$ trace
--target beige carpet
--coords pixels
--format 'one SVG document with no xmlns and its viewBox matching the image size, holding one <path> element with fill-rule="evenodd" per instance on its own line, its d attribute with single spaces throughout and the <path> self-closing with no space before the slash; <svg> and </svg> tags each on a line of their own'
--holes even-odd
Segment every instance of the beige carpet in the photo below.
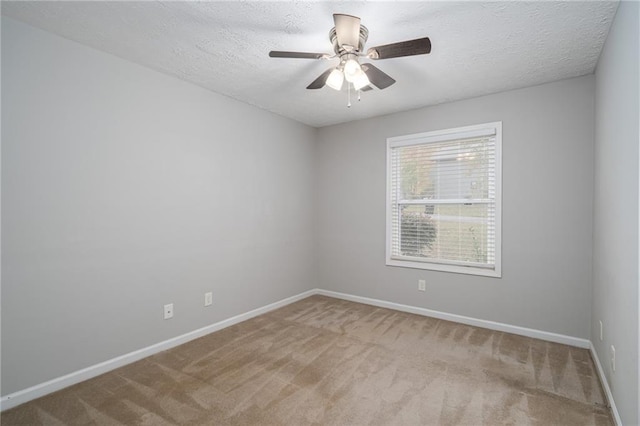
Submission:
<svg viewBox="0 0 640 426">
<path fill-rule="evenodd" d="M 2 425 L 67 425 L 71 424 L 128 425 L 280 424 L 285 425 L 352 425 L 369 424 L 392 425 L 503 425 L 613 425 L 591 358 L 587 350 L 320 296 L 314 296 L 223 330 L 2 413 Z"/>
</svg>

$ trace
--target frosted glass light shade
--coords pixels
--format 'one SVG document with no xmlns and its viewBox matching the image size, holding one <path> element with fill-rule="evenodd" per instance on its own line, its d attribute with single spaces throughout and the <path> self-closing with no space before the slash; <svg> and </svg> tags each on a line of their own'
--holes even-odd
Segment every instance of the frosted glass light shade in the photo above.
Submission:
<svg viewBox="0 0 640 426">
<path fill-rule="evenodd" d="M 369 85 L 371 83 L 370 82 L 365 72 L 360 69 L 353 80 L 353 83 L 355 90 L 359 90 Z"/>
<path fill-rule="evenodd" d="M 359 64 L 356 60 L 352 59 L 349 59 L 345 62 L 344 67 L 344 73 L 345 77 L 348 82 L 353 82 L 359 71 L 361 72 L 362 71 Z"/>
<path fill-rule="evenodd" d="M 341 90 L 343 84 L 344 78 L 343 72 L 336 68 L 329 74 L 325 84 L 335 90 Z"/>
</svg>

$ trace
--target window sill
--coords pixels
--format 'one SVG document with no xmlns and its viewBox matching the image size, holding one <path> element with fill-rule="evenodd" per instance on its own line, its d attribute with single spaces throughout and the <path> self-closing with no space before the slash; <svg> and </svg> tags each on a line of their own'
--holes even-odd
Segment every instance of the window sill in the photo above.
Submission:
<svg viewBox="0 0 640 426">
<path fill-rule="evenodd" d="M 388 266 L 410 268 L 462 274 L 500 278 L 501 278 L 501 271 L 498 265 L 495 270 L 491 269 L 441 264 L 400 260 L 387 259 L 386 264 Z"/>
</svg>

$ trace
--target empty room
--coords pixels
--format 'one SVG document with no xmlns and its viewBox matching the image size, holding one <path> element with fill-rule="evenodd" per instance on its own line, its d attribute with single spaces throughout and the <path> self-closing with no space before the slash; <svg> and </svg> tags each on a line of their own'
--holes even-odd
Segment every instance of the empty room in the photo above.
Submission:
<svg viewBox="0 0 640 426">
<path fill-rule="evenodd" d="M 262 1 L 1 1 L 1 277 L 0 424 L 5 425 L 636 425 L 640 424 L 640 82 L 640 3 L 635 1 L 382 2 Z"/>
</svg>

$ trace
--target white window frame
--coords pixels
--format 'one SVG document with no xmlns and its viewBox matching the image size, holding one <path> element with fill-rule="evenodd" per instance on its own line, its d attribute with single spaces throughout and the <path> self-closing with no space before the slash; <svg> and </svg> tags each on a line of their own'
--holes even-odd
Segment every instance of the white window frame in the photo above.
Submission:
<svg viewBox="0 0 640 426">
<path fill-rule="evenodd" d="M 493 277 L 501 278 L 501 232 L 502 192 L 502 122 L 487 123 L 409 135 L 387 138 L 387 161 L 386 228 L 386 265 L 391 266 L 412 268 Z M 475 137 L 495 135 L 495 180 L 495 268 L 478 267 L 471 264 L 463 266 L 425 261 L 415 261 L 392 258 L 392 207 L 391 152 L 393 148 Z"/>
</svg>

